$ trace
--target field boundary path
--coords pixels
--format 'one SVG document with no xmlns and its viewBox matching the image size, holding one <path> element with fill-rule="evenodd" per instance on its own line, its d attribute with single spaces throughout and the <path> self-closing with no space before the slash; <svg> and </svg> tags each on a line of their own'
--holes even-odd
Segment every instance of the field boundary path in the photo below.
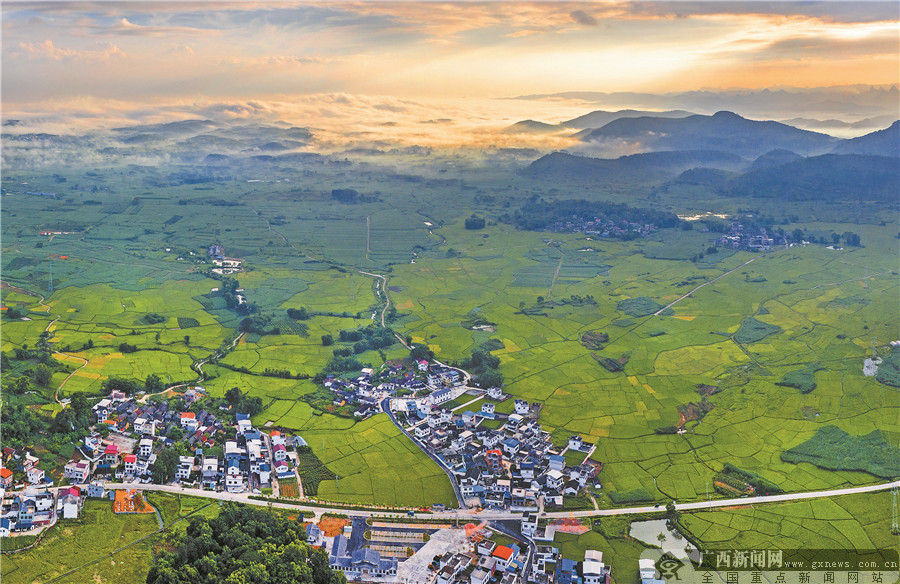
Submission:
<svg viewBox="0 0 900 584">
<path fill-rule="evenodd" d="M 749 264 L 764 256 L 762 255 L 757 255 L 751 259 L 728 271 L 713 279 L 694 288 L 679 298 L 654 313 L 654 316 L 658 316 L 663 312 L 691 295 L 698 290 L 706 286 L 715 282 L 720 279 Z"/>
</svg>

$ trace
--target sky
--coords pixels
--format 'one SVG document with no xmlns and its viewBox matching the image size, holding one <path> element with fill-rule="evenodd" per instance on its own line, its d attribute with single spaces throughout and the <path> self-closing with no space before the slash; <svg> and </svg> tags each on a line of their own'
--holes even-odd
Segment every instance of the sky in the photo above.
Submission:
<svg viewBox="0 0 900 584">
<path fill-rule="evenodd" d="M 2 106 L 4 119 L 69 114 L 68 124 L 120 117 L 150 121 L 186 112 L 223 117 L 302 115 L 314 119 L 329 117 L 342 108 L 358 110 L 357 115 L 384 116 L 413 109 L 419 122 L 461 114 L 461 100 L 492 100 L 530 94 L 633 91 L 663 93 L 704 89 L 791 87 L 897 83 L 900 73 L 900 5 L 896 2 L 516 2 L 290 2 L 2 2 Z M 570 113 L 565 104 L 534 106 L 537 113 L 561 117 Z M 507 118 L 514 119 L 520 106 L 508 102 Z M 482 109 L 481 115 L 505 115 Z"/>
</svg>

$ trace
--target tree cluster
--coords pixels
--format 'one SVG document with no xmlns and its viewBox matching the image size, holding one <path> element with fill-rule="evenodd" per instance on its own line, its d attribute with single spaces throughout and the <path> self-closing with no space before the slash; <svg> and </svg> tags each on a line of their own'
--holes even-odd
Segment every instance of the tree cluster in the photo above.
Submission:
<svg viewBox="0 0 900 584">
<path fill-rule="evenodd" d="M 183 536 L 176 537 L 172 551 L 161 552 L 148 574 L 146 582 L 150 584 L 290 584 L 347 584 L 343 573 L 330 570 L 327 552 L 307 545 L 304 524 L 264 511 L 229 502 L 215 519 L 200 517 L 192 518 Z"/>
<path fill-rule="evenodd" d="M 653 224 L 660 228 L 677 227 L 681 221 L 674 213 L 647 208 L 639 208 L 619 203 L 579 200 L 568 200 L 548 202 L 542 199 L 527 203 L 517 210 L 511 220 L 518 228 L 528 230 L 542 230 L 557 222 L 578 221 L 592 221 L 596 219 L 602 222 L 611 221 L 615 223 L 626 222 L 644 224 Z"/>
</svg>

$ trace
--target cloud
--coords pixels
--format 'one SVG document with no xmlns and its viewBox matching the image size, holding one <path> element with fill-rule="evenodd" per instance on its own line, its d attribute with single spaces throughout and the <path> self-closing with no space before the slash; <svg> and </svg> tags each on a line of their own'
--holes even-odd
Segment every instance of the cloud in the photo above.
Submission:
<svg viewBox="0 0 900 584">
<path fill-rule="evenodd" d="M 126 56 L 119 47 L 111 43 L 99 43 L 81 50 L 57 47 L 48 39 L 43 42 L 33 43 L 20 42 L 18 46 L 21 51 L 17 51 L 13 54 L 21 54 L 33 59 L 47 59 L 58 61 L 66 59 L 77 60 L 108 60 L 114 58 L 122 58 Z"/>
<path fill-rule="evenodd" d="M 572 12 L 570 14 L 573 20 L 578 23 L 585 26 L 595 26 L 599 23 L 595 18 L 584 11 L 579 9 Z"/>
<path fill-rule="evenodd" d="M 114 25 L 110 26 L 94 25 L 95 31 L 102 33 L 113 33 L 117 35 L 152 36 L 162 36 L 192 34 L 219 34 L 216 30 L 179 26 L 138 25 L 130 21 L 125 17 L 121 17 Z"/>
</svg>

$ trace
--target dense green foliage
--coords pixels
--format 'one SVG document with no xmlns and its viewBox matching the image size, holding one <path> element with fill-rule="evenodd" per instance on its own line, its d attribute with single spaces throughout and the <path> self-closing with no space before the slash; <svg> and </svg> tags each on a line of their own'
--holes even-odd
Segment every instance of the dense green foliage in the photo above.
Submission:
<svg viewBox="0 0 900 584">
<path fill-rule="evenodd" d="M 233 406 L 233 411 L 237 413 L 245 413 L 252 417 L 261 412 L 263 408 L 261 398 L 257 396 L 252 397 L 243 393 L 238 387 L 233 387 L 225 393 L 225 399 L 229 404 Z"/>
<path fill-rule="evenodd" d="M 884 384 L 896 387 L 900 387 L 900 347 L 895 347 L 886 356 L 882 358 L 882 363 L 878 366 L 878 370 L 876 374 L 876 379 Z"/>
<path fill-rule="evenodd" d="M 815 372 L 824 369 L 819 363 L 813 363 L 804 368 L 787 372 L 781 381 L 775 384 L 781 386 L 798 388 L 804 394 L 809 393 L 816 388 Z"/>
<path fill-rule="evenodd" d="M 192 518 L 185 534 L 171 543 L 177 544 L 173 551 L 160 554 L 147 576 L 147 584 L 209 583 L 240 584 L 345 584 L 346 580 L 342 573 L 329 569 L 327 552 L 305 544 L 305 529 L 303 524 L 268 512 L 237 504 L 227 504 L 216 519 Z"/>
<path fill-rule="evenodd" d="M 730 486 L 739 492 L 743 492 L 748 487 L 752 487 L 752 493 L 756 495 L 766 495 L 777 494 L 783 492 L 781 488 L 755 473 L 738 468 L 727 462 L 722 472 L 716 475 L 715 481 L 723 483 Z M 715 487 L 717 491 L 727 496 L 735 494 L 727 489 L 723 489 L 717 485 Z"/>
<path fill-rule="evenodd" d="M 547 202 L 541 199 L 524 205 L 514 213 L 511 222 L 521 229 L 532 230 L 543 230 L 555 223 L 577 220 L 586 221 L 597 220 L 604 223 L 610 221 L 618 224 L 624 222 L 644 224 L 654 224 L 660 228 L 677 226 L 680 222 L 676 215 L 669 212 L 646 208 L 636 208 L 623 203 L 619 203 L 579 200 L 571 200 Z"/>
<path fill-rule="evenodd" d="M 756 342 L 781 331 L 781 327 L 763 322 L 752 317 L 748 317 L 742 322 L 740 327 L 734 335 L 735 341 L 744 344 Z"/>
<path fill-rule="evenodd" d="M 644 296 L 622 300 L 617 303 L 617 309 L 633 317 L 641 317 L 650 315 L 664 307 L 650 298 Z"/>
<path fill-rule="evenodd" d="M 634 490 L 625 492 L 610 491 L 609 494 L 610 499 L 617 505 L 623 505 L 637 503 L 649 502 L 654 500 L 652 495 L 645 488 L 639 488 Z"/>
<path fill-rule="evenodd" d="M 473 214 L 473 215 L 465 219 L 465 229 L 470 230 L 477 230 L 485 228 L 485 218 L 477 216 Z"/>
<path fill-rule="evenodd" d="M 805 442 L 792 448 L 781 455 L 782 460 L 793 463 L 808 462 L 829 470 L 853 470 L 866 472 L 882 478 L 894 478 L 900 476 L 900 448 L 887 442 L 881 430 L 875 430 L 864 436 L 853 436 L 836 426 L 828 425 L 818 430 L 814 436 Z"/>
<path fill-rule="evenodd" d="M 370 325 L 353 330 L 341 330 L 339 334 L 339 341 L 343 343 L 353 343 L 353 353 L 358 354 L 371 349 L 383 349 L 389 347 L 397 342 L 394 331 L 389 327 L 383 327 L 375 325 Z"/>
<path fill-rule="evenodd" d="M 477 384 L 481 387 L 485 388 L 495 386 L 500 386 L 503 382 L 503 376 L 498 370 L 500 363 L 500 359 L 483 348 L 480 347 L 473 350 L 470 357 L 460 362 L 458 366 L 472 374 Z"/>
</svg>

